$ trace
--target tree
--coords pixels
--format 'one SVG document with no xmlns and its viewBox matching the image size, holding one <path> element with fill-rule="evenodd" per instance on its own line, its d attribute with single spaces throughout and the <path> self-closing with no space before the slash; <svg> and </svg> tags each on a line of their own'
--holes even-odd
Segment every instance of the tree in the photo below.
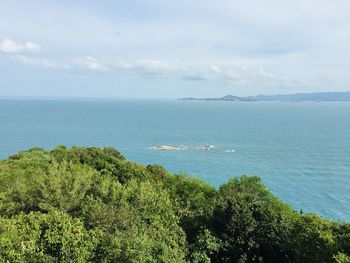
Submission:
<svg viewBox="0 0 350 263">
<path fill-rule="evenodd" d="M 287 241 L 290 237 L 291 223 L 293 219 L 293 213 L 291 208 L 281 202 L 269 193 L 258 177 L 251 177 L 244 176 L 232 179 L 220 188 L 218 198 L 214 208 L 213 219 L 213 229 L 217 236 L 222 240 L 223 244 L 222 248 L 215 257 L 215 261 L 220 262 L 288 262 L 290 255 Z"/>
</svg>

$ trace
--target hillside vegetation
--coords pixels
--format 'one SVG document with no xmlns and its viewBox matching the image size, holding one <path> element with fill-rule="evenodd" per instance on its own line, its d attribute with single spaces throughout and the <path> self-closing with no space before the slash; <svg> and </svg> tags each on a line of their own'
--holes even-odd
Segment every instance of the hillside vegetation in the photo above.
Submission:
<svg viewBox="0 0 350 263">
<path fill-rule="evenodd" d="M 158 165 L 139 165 L 127 160 L 114 148 L 93 148 L 75 147 L 68 149 L 62 145 L 50 151 L 36 148 L 18 153 L 0 162 L 0 259 L 4 262 L 350 262 L 350 225 L 327 220 L 316 215 L 298 213 L 270 193 L 258 177 L 243 176 L 232 179 L 217 189 L 199 179 L 169 173 Z"/>
</svg>

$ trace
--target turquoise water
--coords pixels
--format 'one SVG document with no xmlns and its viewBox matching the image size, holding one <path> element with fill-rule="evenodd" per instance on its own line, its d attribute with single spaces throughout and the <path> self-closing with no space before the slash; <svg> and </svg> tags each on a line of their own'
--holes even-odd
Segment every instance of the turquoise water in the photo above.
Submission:
<svg viewBox="0 0 350 263">
<path fill-rule="evenodd" d="M 296 209 L 311 212 L 315 212 L 332 219 L 350 221 L 350 103 L 324 103 L 232 102 L 181 101 L 171 100 L 158 101 L 134 100 L 45 100 L 0 100 L 0 158 L 4 158 L 20 150 L 35 146 L 51 148 L 59 144 L 97 146 L 115 146 L 129 159 L 146 164 L 157 163 L 174 172 L 184 171 L 191 175 L 198 176 L 217 187 L 231 177 L 242 174 L 259 175 L 271 191 Z M 179 151 L 154 151 L 149 148 L 158 145 L 187 145 L 189 150 Z M 204 144 L 208 144 L 216 146 L 209 151 L 196 151 L 195 148 Z"/>
</svg>

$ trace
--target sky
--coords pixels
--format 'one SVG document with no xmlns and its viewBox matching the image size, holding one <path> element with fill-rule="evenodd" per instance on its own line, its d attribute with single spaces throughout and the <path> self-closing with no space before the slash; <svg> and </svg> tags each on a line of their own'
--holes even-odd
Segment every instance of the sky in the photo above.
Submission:
<svg viewBox="0 0 350 263">
<path fill-rule="evenodd" d="M 198 0 L 106 0 L 76 1 L 60 0 L 33 1 L 0 0 L 0 96 L 21 97 L 93 97 L 138 98 L 217 97 L 228 95 L 284 94 L 301 92 L 350 91 L 350 0 L 219 0 L 214 1 Z"/>
</svg>

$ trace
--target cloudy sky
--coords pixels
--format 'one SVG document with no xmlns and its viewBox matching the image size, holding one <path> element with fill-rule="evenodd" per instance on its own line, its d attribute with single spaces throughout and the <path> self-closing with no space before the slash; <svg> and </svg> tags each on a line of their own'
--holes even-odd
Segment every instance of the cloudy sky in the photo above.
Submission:
<svg viewBox="0 0 350 263">
<path fill-rule="evenodd" d="M 167 98 L 190 96 L 205 97 L 230 94 L 237 95 L 278 94 L 301 92 L 350 90 L 350 0 L 218 0 L 214 1 L 198 0 L 107 0 L 85 1 L 51 0 L 43 1 L 21 0 L 0 0 L 0 96 L 128 97 Z"/>
</svg>

